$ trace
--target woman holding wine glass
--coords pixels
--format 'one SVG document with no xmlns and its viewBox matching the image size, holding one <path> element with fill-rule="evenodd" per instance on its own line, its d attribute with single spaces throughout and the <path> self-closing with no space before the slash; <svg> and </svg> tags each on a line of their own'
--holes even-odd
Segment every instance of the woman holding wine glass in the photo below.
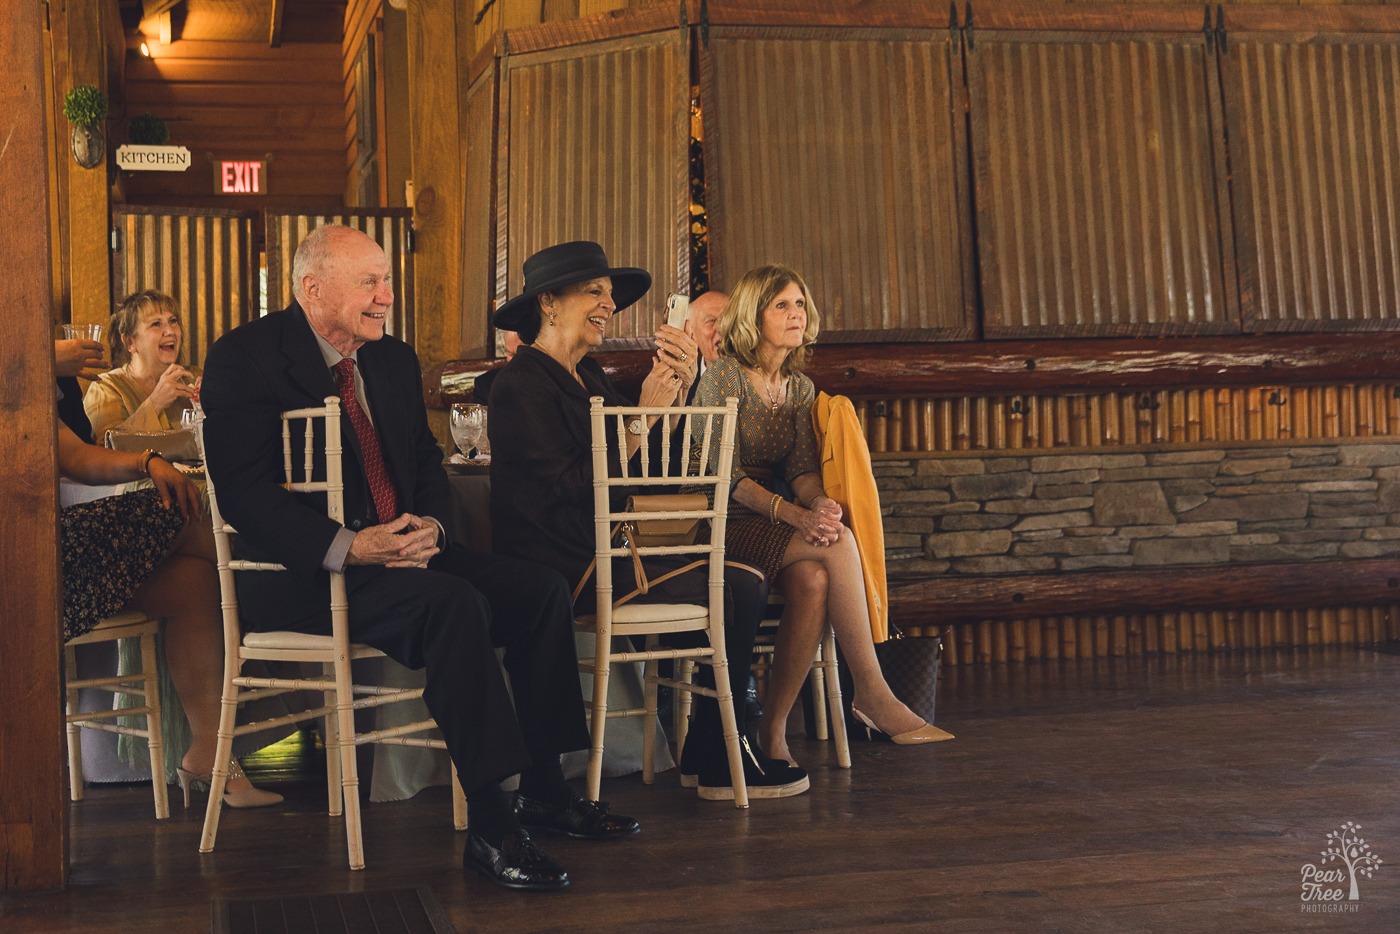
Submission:
<svg viewBox="0 0 1400 934">
<path fill-rule="evenodd" d="M 120 428 L 147 433 L 180 427 L 183 414 L 190 411 L 197 400 L 202 373 L 196 366 L 182 366 L 183 330 L 178 306 L 173 297 L 153 289 L 126 296 L 112 317 L 110 327 L 111 358 L 115 368 L 101 374 L 84 395 L 83 404 L 99 445 L 109 429 Z"/>
</svg>

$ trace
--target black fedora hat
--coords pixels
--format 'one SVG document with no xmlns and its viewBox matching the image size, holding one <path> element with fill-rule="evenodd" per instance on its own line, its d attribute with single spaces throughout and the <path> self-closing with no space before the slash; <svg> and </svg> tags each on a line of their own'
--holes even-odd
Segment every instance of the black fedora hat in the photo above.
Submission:
<svg viewBox="0 0 1400 934">
<path fill-rule="evenodd" d="M 525 278 L 523 292 L 500 306 L 492 316 L 493 326 L 505 330 L 520 331 L 527 328 L 536 295 L 576 283 L 603 277 L 612 278 L 615 310 L 622 311 L 644 296 L 651 286 L 652 276 L 643 269 L 631 267 L 611 267 L 602 246 L 592 241 L 571 241 L 546 248 L 535 253 L 524 261 L 523 270 Z"/>
</svg>

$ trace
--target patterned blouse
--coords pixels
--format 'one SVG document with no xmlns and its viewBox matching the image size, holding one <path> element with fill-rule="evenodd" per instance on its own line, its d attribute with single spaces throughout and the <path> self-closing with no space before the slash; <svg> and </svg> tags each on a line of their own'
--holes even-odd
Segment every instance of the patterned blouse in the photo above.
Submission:
<svg viewBox="0 0 1400 934">
<path fill-rule="evenodd" d="M 733 474 L 736 482 L 748 476 L 766 488 L 773 488 L 776 482 L 790 484 L 795 477 L 819 471 L 818 448 L 812 418 L 815 390 L 810 379 L 801 373 L 789 377 L 785 402 L 775 411 L 755 390 L 737 360 L 722 356 L 706 369 L 698 381 L 694 402 L 698 406 L 723 406 L 727 397 L 738 398 L 739 421 L 736 436 Z M 719 440 L 712 440 L 711 456 L 717 457 Z"/>
</svg>

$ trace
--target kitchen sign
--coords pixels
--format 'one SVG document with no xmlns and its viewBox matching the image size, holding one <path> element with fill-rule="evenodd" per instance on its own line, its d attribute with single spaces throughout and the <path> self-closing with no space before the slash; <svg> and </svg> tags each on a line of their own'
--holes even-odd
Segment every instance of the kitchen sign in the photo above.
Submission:
<svg viewBox="0 0 1400 934">
<path fill-rule="evenodd" d="M 214 161 L 215 194 L 249 195 L 266 194 L 267 188 L 266 161 Z"/>
<path fill-rule="evenodd" d="M 184 171 L 191 166 L 191 154 L 185 146 L 151 145 L 124 145 L 117 148 L 115 155 L 118 167 L 124 171 Z"/>
</svg>

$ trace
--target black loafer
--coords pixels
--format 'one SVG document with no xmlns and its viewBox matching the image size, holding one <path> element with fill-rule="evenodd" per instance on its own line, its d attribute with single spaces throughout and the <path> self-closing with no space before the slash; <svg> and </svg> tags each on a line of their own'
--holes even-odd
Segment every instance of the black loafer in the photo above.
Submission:
<svg viewBox="0 0 1400 934">
<path fill-rule="evenodd" d="M 537 847 L 525 830 L 517 830 L 507 834 L 498 850 L 474 832 L 469 831 L 464 858 L 464 864 L 499 885 L 511 889 L 531 891 L 548 891 L 566 888 L 570 883 L 567 871 Z"/>
<path fill-rule="evenodd" d="M 631 817 L 609 814 L 606 803 L 590 801 L 574 794 L 569 803 L 563 806 L 550 804 L 517 794 L 515 801 L 515 814 L 520 824 L 526 828 L 561 834 L 580 839 L 606 839 L 638 833 L 641 829 L 638 821 Z"/>
</svg>

